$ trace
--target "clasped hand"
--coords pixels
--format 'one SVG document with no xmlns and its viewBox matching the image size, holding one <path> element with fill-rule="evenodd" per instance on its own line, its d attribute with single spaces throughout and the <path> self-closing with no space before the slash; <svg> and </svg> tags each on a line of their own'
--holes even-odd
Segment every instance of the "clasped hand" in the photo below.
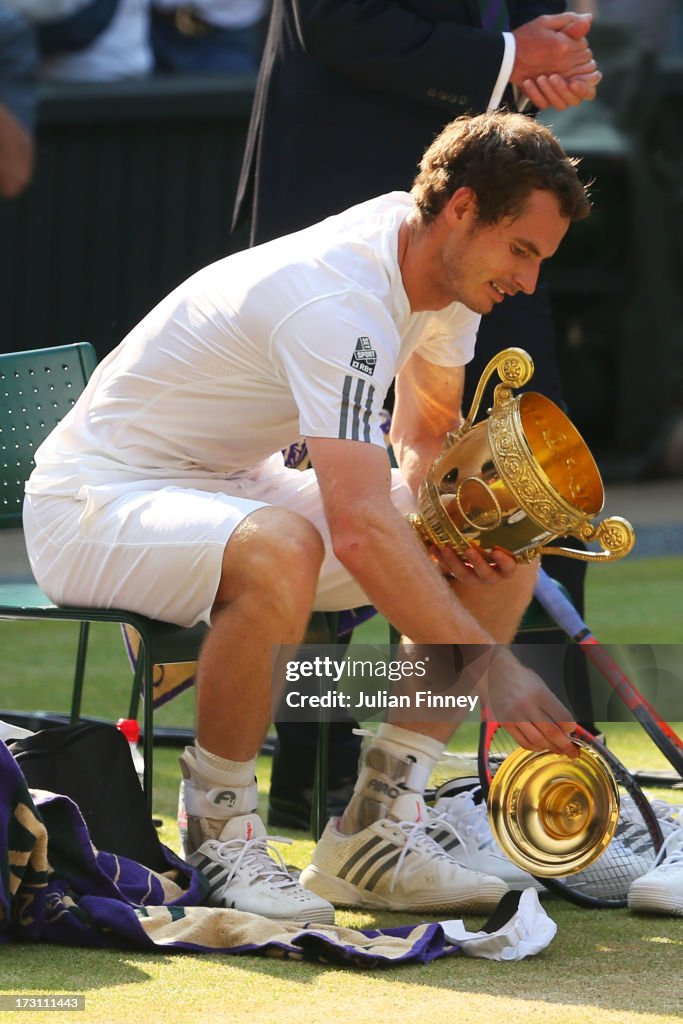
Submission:
<svg viewBox="0 0 683 1024">
<path fill-rule="evenodd" d="M 511 80 L 536 107 L 543 109 L 550 107 L 560 110 L 594 99 L 602 77 L 588 44 L 587 35 L 592 23 L 592 16 L 568 12 L 561 15 L 547 15 L 541 16 L 515 30 L 516 54 Z"/>
</svg>

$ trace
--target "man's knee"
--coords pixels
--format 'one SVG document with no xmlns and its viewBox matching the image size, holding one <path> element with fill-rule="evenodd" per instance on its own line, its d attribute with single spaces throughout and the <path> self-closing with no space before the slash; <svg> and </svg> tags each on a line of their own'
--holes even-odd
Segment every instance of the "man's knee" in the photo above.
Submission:
<svg viewBox="0 0 683 1024">
<path fill-rule="evenodd" d="M 292 599 L 312 600 L 324 554 L 324 545 L 319 532 L 306 518 L 285 509 L 270 506 L 254 512 L 239 525 L 229 540 L 224 553 L 221 579 L 216 597 L 216 606 L 227 604 L 248 590 L 256 590 L 266 601 L 269 595 L 281 600 L 281 589 Z"/>
</svg>

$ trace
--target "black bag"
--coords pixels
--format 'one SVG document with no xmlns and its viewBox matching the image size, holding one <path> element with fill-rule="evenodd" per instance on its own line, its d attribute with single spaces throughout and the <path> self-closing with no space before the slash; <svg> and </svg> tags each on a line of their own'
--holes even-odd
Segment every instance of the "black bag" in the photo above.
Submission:
<svg viewBox="0 0 683 1024">
<path fill-rule="evenodd" d="M 168 869 L 158 837 L 148 811 L 126 738 L 112 725 L 96 723 L 81 723 L 74 725 L 62 725 L 43 729 L 30 736 L 13 741 L 9 746 L 30 788 L 41 789 L 68 796 L 76 803 L 86 823 L 93 843 L 97 849 L 128 857 L 156 871 L 163 871 Z"/>
</svg>

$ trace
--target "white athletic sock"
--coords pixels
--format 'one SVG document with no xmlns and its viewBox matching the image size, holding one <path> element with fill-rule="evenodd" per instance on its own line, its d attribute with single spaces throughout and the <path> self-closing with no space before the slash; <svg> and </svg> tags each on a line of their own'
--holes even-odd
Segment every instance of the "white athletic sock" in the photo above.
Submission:
<svg viewBox="0 0 683 1024">
<path fill-rule="evenodd" d="M 240 762 L 220 757 L 204 749 L 195 739 L 194 745 L 197 770 L 201 781 L 206 782 L 206 789 L 212 788 L 218 783 L 234 787 L 245 787 L 251 785 L 255 778 L 256 764 L 256 757 L 244 762 Z"/>
</svg>

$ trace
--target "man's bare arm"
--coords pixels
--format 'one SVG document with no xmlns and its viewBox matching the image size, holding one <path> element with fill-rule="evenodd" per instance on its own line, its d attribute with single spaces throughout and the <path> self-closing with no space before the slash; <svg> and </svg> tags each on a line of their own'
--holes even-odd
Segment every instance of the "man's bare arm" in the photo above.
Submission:
<svg viewBox="0 0 683 1024">
<path fill-rule="evenodd" d="M 446 433 L 459 425 L 464 379 L 464 367 L 436 367 L 414 352 L 401 370 L 396 380 L 395 390 L 396 400 L 392 419 L 391 440 L 398 464 L 409 487 L 416 494 L 427 471 L 441 450 Z"/>
<path fill-rule="evenodd" d="M 387 454 L 380 447 L 360 442 L 308 437 L 308 448 L 318 477 L 335 555 L 364 589 L 369 601 L 402 632 L 418 644 L 495 644 L 494 638 L 474 619 L 442 577 L 403 515 L 396 510 L 390 500 L 390 469 Z M 505 694 L 505 721 L 532 721 L 531 729 L 513 724 L 509 730 L 521 744 L 568 754 L 576 752 L 567 735 L 572 726 L 569 715 L 536 674 L 517 661 L 505 648 L 499 648 L 489 683 L 489 695 L 495 714 L 498 709 L 497 694 Z M 482 564 L 483 573 L 492 573 L 491 567 Z"/>
</svg>

